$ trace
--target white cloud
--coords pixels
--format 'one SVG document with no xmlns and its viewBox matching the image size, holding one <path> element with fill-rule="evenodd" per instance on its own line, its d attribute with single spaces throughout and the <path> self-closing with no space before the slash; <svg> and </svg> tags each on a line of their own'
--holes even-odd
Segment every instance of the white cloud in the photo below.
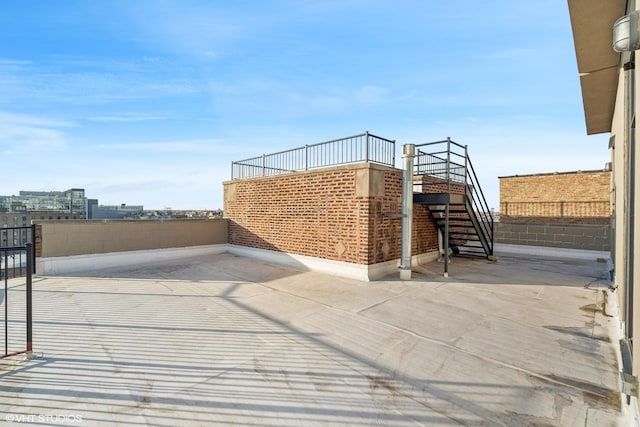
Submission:
<svg viewBox="0 0 640 427">
<path fill-rule="evenodd" d="M 150 156 L 156 154 L 168 154 L 175 153 L 195 155 L 210 155 L 233 154 L 243 153 L 245 148 L 236 146 L 221 139 L 194 139 L 190 140 L 159 141 L 139 142 L 115 143 L 109 143 L 93 144 L 83 148 L 83 151 L 133 152 L 140 152 L 149 154 Z"/>
<path fill-rule="evenodd" d="M 117 123 L 118 122 L 137 122 L 152 121 L 165 120 L 169 117 L 166 115 L 158 114 L 136 113 L 118 113 L 114 114 L 88 117 L 87 120 L 95 122 Z"/>
<path fill-rule="evenodd" d="M 66 128 L 74 126 L 71 122 L 54 120 L 37 116 L 0 112 L 0 148 L 6 154 L 11 153 L 15 154 L 28 152 L 34 150 L 38 150 L 36 152 L 59 150 L 68 146 L 66 134 L 59 128 Z"/>
</svg>

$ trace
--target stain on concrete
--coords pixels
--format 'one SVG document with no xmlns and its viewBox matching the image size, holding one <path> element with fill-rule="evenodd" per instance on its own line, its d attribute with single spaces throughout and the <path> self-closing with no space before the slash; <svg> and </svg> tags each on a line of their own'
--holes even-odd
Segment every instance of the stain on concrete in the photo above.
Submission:
<svg viewBox="0 0 640 427">
<path fill-rule="evenodd" d="M 579 309 L 587 313 L 593 314 L 594 313 L 599 313 L 604 315 L 604 309 L 602 305 L 596 304 L 590 304 L 582 306 Z"/>
<path fill-rule="evenodd" d="M 373 391 L 379 388 L 383 388 L 394 394 L 397 392 L 397 387 L 392 384 L 393 379 L 388 377 L 378 376 L 366 376 L 369 381 L 369 385 L 372 392 Z"/>
<path fill-rule="evenodd" d="M 584 402 L 591 407 L 594 408 L 606 410 L 613 410 L 617 412 L 621 412 L 621 403 L 620 392 L 600 385 L 594 384 L 576 379 L 552 374 L 545 376 L 550 379 L 550 380 L 582 390 Z"/>
</svg>

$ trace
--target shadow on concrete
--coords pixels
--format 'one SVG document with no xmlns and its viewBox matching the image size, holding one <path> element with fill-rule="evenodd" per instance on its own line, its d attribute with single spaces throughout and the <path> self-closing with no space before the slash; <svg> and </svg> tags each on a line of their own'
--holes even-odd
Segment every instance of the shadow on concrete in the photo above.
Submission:
<svg viewBox="0 0 640 427">
<path fill-rule="evenodd" d="M 415 266 L 413 272 L 416 280 L 422 280 L 445 283 L 458 282 L 458 283 L 524 285 L 564 286 L 573 287 L 588 287 L 594 285 L 608 285 L 609 279 L 608 264 L 592 260 L 569 259 L 519 256 L 499 256 L 497 262 L 491 262 L 483 258 L 459 257 L 451 257 L 449 265 L 449 278 L 443 277 L 444 263 L 440 261 L 436 261 L 423 265 Z M 399 280 L 392 275 L 384 280 Z"/>
<path fill-rule="evenodd" d="M 212 267 L 175 265 L 114 272 L 111 279 L 76 278 L 72 284 L 56 277 L 49 287 L 44 279 L 40 284 L 35 327 L 39 338 L 47 343 L 47 354 L 0 374 L 0 404 L 20 414 L 62 413 L 80 414 L 89 425 L 194 425 L 208 423 L 257 426 L 317 424 L 365 426 L 375 424 L 393 426 L 416 425 L 560 425 L 562 409 L 580 400 L 586 392 L 598 408 L 617 412 L 614 389 L 595 388 L 574 379 L 551 378 L 535 373 L 519 373 L 520 382 L 501 381 L 511 368 L 490 363 L 491 372 L 448 378 L 441 374 L 446 365 L 455 370 L 467 360 L 482 361 L 482 356 L 454 351 L 444 357 L 436 352 L 406 352 L 395 366 L 384 359 L 384 353 L 397 351 L 391 346 L 377 349 L 374 343 L 354 347 L 335 340 L 353 325 L 338 325 L 331 333 L 305 324 L 304 320 L 320 313 L 312 307 L 306 308 L 304 300 L 281 300 L 283 313 L 302 310 L 294 323 L 253 301 L 275 293 L 264 284 L 302 273 L 294 269 L 258 263 L 245 258 L 222 253 Z M 523 270 L 516 260 L 502 260 L 488 267 L 500 266 L 515 273 L 496 282 L 488 275 L 486 283 L 525 284 L 535 280 L 537 267 L 551 265 L 561 269 L 562 265 L 533 261 L 530 279 L 516 279 Z M 487 263 L 463 259 L 450 272 L 459 284 L 486 268 Z M 544 417 L 537 416 L 535 405 L 543 396 L 552 396 L 553 410 Z M 582 286 L 576 278 L 586 265 L 567 275 L 567 286 Z M 396 330 L 390 340 L 398 346 L 412 336 Z M 414 364 L 424 366 L 424 370 L 406 367 Z M 436 274 L 427 268 L 422 275 Z M 448 349 L 437 344 L 440 353 Z M 361 330 L 363 336 L 373 331 Z"/>
</svg>

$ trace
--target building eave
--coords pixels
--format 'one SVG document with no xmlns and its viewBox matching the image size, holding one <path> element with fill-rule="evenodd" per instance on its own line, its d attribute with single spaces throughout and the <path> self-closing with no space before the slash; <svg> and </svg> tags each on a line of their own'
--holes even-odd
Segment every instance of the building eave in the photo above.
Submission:
<svg viewBox="0 0 640 427">
<path fill-rule="evenodd" d="M 617 89 L 620 55 L 612 49 L 612 30 L 614 22 L 626 13 L 626 0 L 568 0 L 577 63 L 580 79 L 587 134 L 594 134 L 610 132 L 614 109 Z"/>
</svg>

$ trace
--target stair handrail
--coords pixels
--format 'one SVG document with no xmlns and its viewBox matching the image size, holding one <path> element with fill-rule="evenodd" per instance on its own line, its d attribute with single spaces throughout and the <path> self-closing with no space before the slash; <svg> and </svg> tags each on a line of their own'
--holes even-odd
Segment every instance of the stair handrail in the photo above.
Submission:
<svg viewBox="0 0 640 427">
<path fill-rule="evenodd" d="M 474 205 L 474 210 L 483 215 L 480 222 L 483 226 L 488 237 L 489 237 L 490 251 L 489 255 L 493 255 L 494 237 L 494 219 L 483 191 L 481 187 L 471 160 L 466 152 L 465 161 L 468 165 L 467 172 L 471 182 L 471 191 L 481 197 L 472 197 L 472 202 Z M 468 184 L 466 188 L 470 188 Z"/>
</svg>

